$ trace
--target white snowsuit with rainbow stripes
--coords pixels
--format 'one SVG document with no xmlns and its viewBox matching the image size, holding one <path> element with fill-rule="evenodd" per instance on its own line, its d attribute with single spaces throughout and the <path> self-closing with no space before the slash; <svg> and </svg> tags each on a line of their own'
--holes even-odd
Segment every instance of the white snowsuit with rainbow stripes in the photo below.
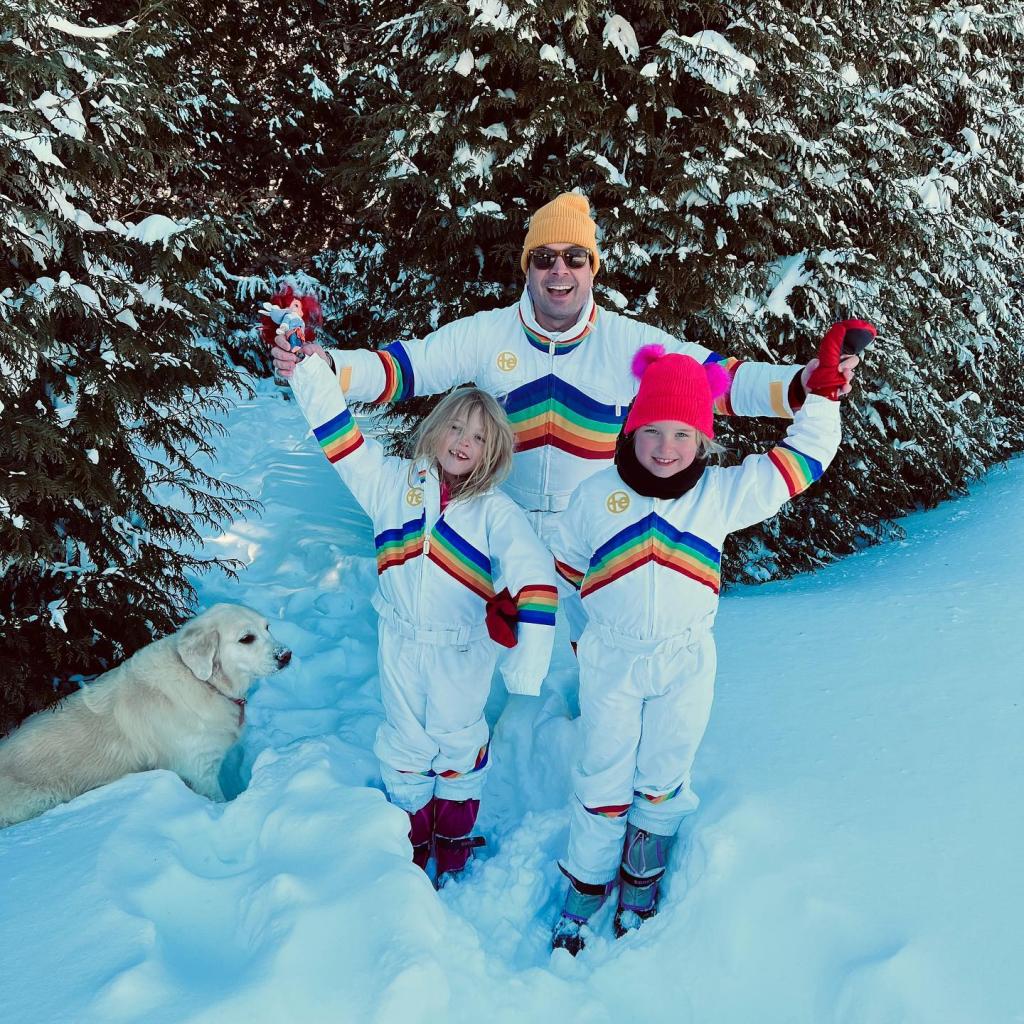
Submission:
<svg viewBox="0 0 1024 1024">
<path fill-rule="evenodd" d="M 374 749 L 382 763 L 382 777 L 394 803 L 414 813 L 435 795 L 456 801 L 479 798 L 488 758 L 488 729 L 483 713 L 499 649 L 488 635 L 483 614 L 499 573 L 519 606 L 518 645 L 503 659 L 501 671 L 509 692 L 537 695 L 547 670 L 553 642 L 557 593 L 553 561 L 523 513 L 508 496 L 496 490 L 462 501 L 454 500 L 440 511 L 440 486 L 436 468 L 385 455 L 379 445 L 360 432 L 326 363 L 312 357 L 299 364 L 292 379 L 293 392 L 327 458 L 372 520 L 379 580 L 373 603 L 379 614 L 379 671 L 385 719 L 378 732 Z"/>
<path fill-rule="evenodd" d="M 572 492 L 584 480 L 612 462 L 616 437 L 639 385 L 631 370 L 631 359 L 642 346 L 657 343 L 700 361 L 721 363 L 731 375 L 731 390 L 715 404 L 718 413 L 793 418 L 788 389 L 801 368 L 729 359 L 699 345 L 680 341 L 659 329 L 597 306 L 591 295 L 574 327 L 553 335 L 537 325 L 527 288 L 517 305 L 479 313 L 444 326 L 422 339 L 395 343 L 382 350 L 331 350 L 342 387 L 349 399 L 383 404 L 416 395 L 436 394 L 470 381 L 496 397 L 504 406 L 517 437 L 512 473 L 502 487 L 526 512 L 543 540 L 548 543 Z M 562 597 L 574 597 L 565 608 L 576 636 L 583 626 L 575 597 L 564 587 Z"/>
<path fill-rule="evenodd" d="M 718 604 L 721 551 L 726 535 L 770 517 L 821 475 L 837 451 L 841 435 L 839 403 L 811 395 L 797 415 L 783 442 L 766 454 L 748 456 L 738 467 L 708 466 L 694 488 L 676 500 L 642 497 L 625 484 L 613 466 L 581 483 L 560 521 L 554 548 L 560 576 L 580 589 L 588 622 L 578 648 L 583 749 L 577 771 L 566 871 L 584 883 L 601 885 L 612 880 L 618 867 L 627 820 L 640 829 L 662 835 L 674 835 L 684 816 L 695 810 L 699 802 L 690 785 L 691 768 L 708 721 L 713 696 L 716 658 L 712 627 Z"/>
</svg>

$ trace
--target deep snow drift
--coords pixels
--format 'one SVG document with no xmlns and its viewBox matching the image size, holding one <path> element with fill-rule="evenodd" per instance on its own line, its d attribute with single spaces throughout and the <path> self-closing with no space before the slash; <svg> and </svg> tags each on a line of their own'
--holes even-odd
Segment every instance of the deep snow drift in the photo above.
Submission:
<svg viewBox="0 0 1024 1024">
<path fill-rule="evenodd" d="M 574 663 L 563 637 L 541 698 L 506 697 L 496 683 L 487 712 L 496 732 L 481 826 L 489 844 L 463 880 L 437 894 L 408 860 L 407 821 L 381 794 L 371 742 L 381 715 L 375 674 L 374 567 L 369 525 L 304 431 L 297 409 L 265 381 L 257 398 L 231 414 L 219 471 L 263 497 L 267 514 L 210 543 L 250 563 L 240 581 L 201 580 L 202 604 L 228 599 L 258 607 L 297 654 L 292 666 L 254 692 L 242 741 L 225 768 L 225 781 L 244 792 L 227 805 L 211 805 L 165 771 L 132 776 L 0 834 L 2 1017 L 13 1024 L 84 1022 L 346 1022 L 531 1021 L 862 1024 L 1008 1024 L 1024 1020 L 1019 932 L 1024 909 L 1024 748 L 1021 698 L 1024 678 L 1024 459 L 992 473 L 969 497 L 907 520 L 908 537 L 797 580 L 727 593 L 718 620 L 718 696 L 693 783 L 704 802 L 675 849 L 661 917 L 616 943 L 606 913 L 596 921 L 598 936 L 578 960 L 549 952 L 548 939 L 563 889 L 554 863 L 566 840 L 569 768 L 577 741 Z"/>
</svg>

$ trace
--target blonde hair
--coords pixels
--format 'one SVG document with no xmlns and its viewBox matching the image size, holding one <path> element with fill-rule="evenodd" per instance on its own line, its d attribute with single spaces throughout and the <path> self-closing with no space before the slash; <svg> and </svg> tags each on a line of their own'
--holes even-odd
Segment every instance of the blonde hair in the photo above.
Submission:
<svg viewBox="0 0 1024 1024">
<path fill-rule="evenodd" d="M 424 460 L 436 463 L 438 450 L 450 425 L 462 417 L 467 421 L 474 411 L 479 411 L 483 424 L 484 439 L 482 456 L 476 467 L 458 482 L 453 498 L 466 499 L 485 493 L 503 481 L 510 471 L 515 440 L 513 431 L 504 410 L 491 395 L 475 387 L 461 387 L 452 392 L 439 402 L 419 426 L 412 443 L 410 478 L 416 464 Z"/>
<path fill-rule="evenodd" d="M 726 448 L 698 429 L 694 428 L 698 457 L 706 460 L 711 458 L 720 456 L 726 452 Z"/>
</svg>

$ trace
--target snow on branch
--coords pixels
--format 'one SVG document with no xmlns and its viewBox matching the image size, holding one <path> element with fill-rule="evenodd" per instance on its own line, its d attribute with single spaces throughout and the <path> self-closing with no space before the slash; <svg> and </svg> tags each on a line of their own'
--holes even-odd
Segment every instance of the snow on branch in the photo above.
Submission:
<svg viewBox="0 0 1024 1024">
<path fill-rule="evenodd" d="M 635 59 L 639 56 L 640 49 L 635 32 L 629 22 L 617 14 L 608 16 L 603 32 L 603 46 L 612 46 L 619 52 L 624 61 L 628 62 Z"/>
<path fill-rule="evenodd" d="M 136 27 L 136 22 L 130 20 L 123 25 L 116 25 L 89 27 L 77 25 L 57 15 L 49 15 L 46 20 L 47 27 L 78 38 L 89 39 L 107 39 L 126 31 L 130 31 Z"/>
<path fill-rule="evenodd" d="M 664 33 L 659 41 L 660 46 L 682 60 L 682 65 L 689 73 L 723 94 L 732 95 L 738 93 L 740 82 L 754 75 L 757 65 L 753 60 L 740 53 L 724 36 L 713 30 L 701 31 L 692 36 L 680 35 L 670 30 Z M 657 77 L 657 61 L 650 72 L 651 64 L 641 71 L 649 77 Z"/>
</svg>

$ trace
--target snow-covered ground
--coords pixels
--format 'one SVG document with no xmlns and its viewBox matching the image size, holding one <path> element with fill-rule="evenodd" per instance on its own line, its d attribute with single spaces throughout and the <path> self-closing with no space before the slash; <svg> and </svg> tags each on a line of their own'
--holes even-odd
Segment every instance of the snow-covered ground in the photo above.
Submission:
<svg viewBox="0 0 1024 1024">
<path fill-rule="evenodd" d="M 240 795 L 225 805 L 210 804 L 165 771 L 131 776 L 0 834 L 0 1016 L 10 1024 L 214 1022 L 221 1024 L 608 1021 L 738 1024 L 1009 1024 L 1024 1021 L 1020 931 L 1024 912 L 1024 595 L 1024 459 L 992 473 L 969 497 L 907 520 L 907 538 L 789 582 L 731 591 L 723 600 L 716 631 L 720 656 L 717 702 L 694 778 L 703 803 L 674 853 L 661 916 L 632 936 L 614 942 L 607 912 L 595 922 L 598 935 L 577 961 L 547 945 L 563 887 L 554 863 L 566 840 L 569 769 L 577 740 L 574 659 L 563 641 L 541 698 L 506 697 L 496 685 L 487 711 L 496 733 L 481 826 L 489 844 L 465 878 L 438 893 L 408 859 L 407 818 L 384 800 L 370 743 L 381 716 L 375 671 L 374 566 L 369 525 L 304 432 L 300 415 L 264 381 L 257 398 L 231 414 L 220 469 L 266 502 L 263 520 L 237 524 L 215 547 L 250 564 L 238 582 L 213 577 L 200 582 L 202 604 L 229 599 L 259 608 L 296 655 L 293 665 L 254 692 L 242 741 L 225 766 L 225 781 Z"/>
</svg>

